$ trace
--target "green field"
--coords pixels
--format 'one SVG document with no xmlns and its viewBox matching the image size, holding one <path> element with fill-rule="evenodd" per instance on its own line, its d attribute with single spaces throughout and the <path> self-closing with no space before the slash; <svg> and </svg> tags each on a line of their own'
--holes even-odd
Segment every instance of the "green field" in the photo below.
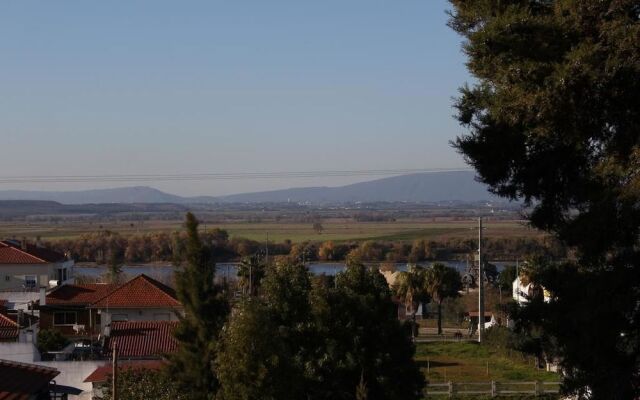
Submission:
<svg viewBox="0 0 640 400">
<path fill-rule="evenodd" d="M 510 355 L 499 353 L 477 343 L 473 342 L 431 342 L 433 343 L 417 343 L 416 358 L 430 383 L 437 383 L 450 381 L 459 382 L 511 381 L 556 381 L 560 380 L 559 374 L 538 370 L 533 364 L 533 360 L 523 358 L 519 353 L 515 352 Z"/>
<path fill-rule="evenodd" d="M 201 224 L 201 230 L 219 228 L 227 230 L 231 237 L 242 237 L 257 240 L 265 240 L 268 235 L 270 241 L 279 242 L 288 239 L 297 242 L 308 240 L 317 241 L 375 240 L 410 241 L 417 239 L 434 239 L 461 238 L 476 239 L 476 220 L 470 219 L 461 221 L 453 220 L 411 219 L 388 222 L 356 222 L 350 219 L 330 219 L 322 222 L 323 231 L 319 234 L 314 231 L 311 223 L 273 222 L 247 222 L 208 224 Z M 107 229 L 125 235 L 158 232 L 170 232 L 181 229 L 181 221 L 152 220 L 143 222 L 133 221 L 95 222 L 62 221 L 56 222 L 0 222 L 0 237 L 23 237 L 34 238 L 38 236 L 51 240 L 76 237 L 84 233 L 96 232 Z M 521 220 L 503 220 L 493 221 L 489 219 L 485 223 L 485 236 L 494 238 L 509 237 L 537 237 L 545 235 L 539 231 L 528 228 Z"/>
</svg>

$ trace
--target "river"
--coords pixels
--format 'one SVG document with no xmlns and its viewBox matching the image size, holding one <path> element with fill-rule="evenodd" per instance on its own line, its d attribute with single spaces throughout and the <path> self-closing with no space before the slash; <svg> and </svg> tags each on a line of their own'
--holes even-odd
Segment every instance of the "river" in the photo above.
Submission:
<svg viewBox="0 0 640 400">
<path fill-rule="evenodd" d="M 152 265 L 126 265 L 122 267 L 122 271 L 128 279 L 129 278 L 142 274 L 164 281 L 170 280 L 175 269 L 177 268 L 169 264 L 164 265 L 158 264 Z M 339 272 L 343 271 L 347 266 L 343 263 L 310 262 L 306 264 L 311 273 L 318 275 L 335 275 Z M 98 266 L 76 265 L 74 268 L 74 273 L 76 277 L 82 276 L 94 279 L 99 279 L 105 275 L 107 271 L 107 266 Z M 216 267 L 218 277 L 229 279 L 235 279 L 236 277 L 238 263 L 228 263 L 218 263 Z M 467 262 L 456 260 L 444 260 L 439 262 L 454 268 L 462 274 L 467 270 Z M 498 271 L 500 271 L 507 265 L 515 265 L 516 261 L 490 261 L 490 263 L 496 265 Z M 396 263 L 397 270 L 404 271 L 408 268 L 408 263 Z M 425 266 L 431 265 L 433 262 L 419 263 Z"/>
</svg>

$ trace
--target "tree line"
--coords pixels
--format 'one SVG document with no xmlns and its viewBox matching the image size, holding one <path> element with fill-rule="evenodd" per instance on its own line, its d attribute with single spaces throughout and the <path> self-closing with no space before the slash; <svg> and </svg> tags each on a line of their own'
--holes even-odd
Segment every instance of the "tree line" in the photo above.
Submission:
<svg viewBox="0 0 640 400">
<path fill-rule="evenodd" d="M 215 251 L 214 258 L 219 261 L 236 261 L 268 250 L 268 254 L 292 261 L 341 261 L 358 260 L 364 262 L 416 262 L 452 259 L 463 259 L 477 249 L 477 242 L 471 239 L 451 238 L 439 240 L 418 239 L 412 242 L 402 241 L 307 241 L 294 243 L 289 240 L 277 243 L 273 242 L 266 243 L 239 237 L 230 237 L 227 231 L 220 229 L 212 229 L 199 233 L 204 243 L 214 245 Z M 104 264 L 117 263 L 180 262 L 185 258 L 187 236 L 185 232 L 162 232 L 125 236 L 113 231 L 104 230 L 96 232 L 83 234 L 76 238 L 62 239 L 46 243 L 49 247 L 68 254 L 76 261 Z M 510 260 L 532 256 L 542 256 L 553 259 L 563 259 L 567 256 L 565 248 L 556 240 L 550 237 L 532 238 L 516 237 L 512 238 L 487 238 L 484 242 L 484 250 L 488 257 L 494 260 Z"/>
</svg>

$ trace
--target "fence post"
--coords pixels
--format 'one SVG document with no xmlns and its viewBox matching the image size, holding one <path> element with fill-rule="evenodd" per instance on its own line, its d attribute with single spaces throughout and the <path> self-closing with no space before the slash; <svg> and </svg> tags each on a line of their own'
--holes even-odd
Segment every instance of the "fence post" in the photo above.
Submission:
<svg viewBox="0 0 640 400">
<path fill-rule="evenodd" d="M 448 391 L 449 397 L 451 397 L 455 394 L 454 387 L 454 383 L 451 381 L 449 381 L 448 384 Z"/>
<path fill-rule="evenodd" d="M 540 381 L 535 381 L 535 395 L 538 396 L 542 394 L 541 386 L 542 386 Z"/>
<path fill-rule="evenodd" d="M 495 381 L 491 381 L 491 395 L 492 397 L 496 397 L 498 394 L 497 386 L 497 382 Z"/>
</svg>

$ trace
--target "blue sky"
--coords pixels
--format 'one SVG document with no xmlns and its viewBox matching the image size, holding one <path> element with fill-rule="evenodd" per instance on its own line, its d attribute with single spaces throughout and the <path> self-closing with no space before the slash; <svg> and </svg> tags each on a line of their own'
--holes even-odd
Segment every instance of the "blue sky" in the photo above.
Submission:
<svg viewBox="0 0 640 400">
<path fill-rule="evenodd" d="M 461 158 L 447 143 L 463 131 L 453 118 L 452 99 L 463 82 L 469 81 L 460 47 L 461 39 L 446 26 L 448 3 L 440 0 L 348 1 L 158 1 L 89 2 L 79 1 L 16 1 L 0 3 L 0 176 L 33 175 L 165 174 L 225 172 L 392 169 L 454 167 L 465 166 Z M 179 194 L 219 194 L 297 186 L 342 184 L 363 178 L 315 178 L 311 179 L 186 182 L 152 182 L 148 185 Z M 52 190 L 123 186 L 114 183 L 0 185 L 0 189 L 29 189 Z"/>
</svg>

